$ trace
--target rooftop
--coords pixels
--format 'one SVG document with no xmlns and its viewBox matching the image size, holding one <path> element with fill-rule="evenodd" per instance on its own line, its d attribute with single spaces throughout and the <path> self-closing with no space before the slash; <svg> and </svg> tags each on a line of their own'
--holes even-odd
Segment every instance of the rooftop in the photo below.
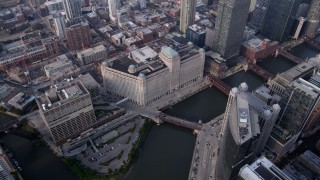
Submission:
<svg viewBox="0 0 320 180">
<path fill-rule="evenodd" d="M 36 97 L 36 98 L 38 105 L 42 107 L 41 110 L 44 111 L 50 110 L 51 108 L 59 106 L 74 99 L 78 98 L 85 95 L 89 94 L 88 90 L 85 87 L 80 81 L 76 81 L 70 80 L 69 79 L 63 81 L 58 84 L 51 86 L 51 89 L 50 89 L 40 96 Z"/>
<path fill-rule="evenodd" d="M 244 165 L 246 166 L 242 167 L 239 173 L 239 176 L 245 179 L 260 180 L 290 180 L 290 178 L 277 167 L 270 161 L 266 158 L 263 156 L 262 156 L 254 162 L 249 166 L 250 165 Z"/>
<path fill-rule="evenodd" d="M 92 89 L 93 88 L 98 87 L 100 86 L 98 82 L 88 73 L 87 73 L 83 75 L 81 74 L 75 79 L 81 81 L 84 86 L 88 89 Z"/>
<path fill-rule="evenodd" d="M 199 54 L 199 51 L 195 49 L 192 45 L 182 44 L 176 42 L 171 39 L 162 39 L 159 41 L 155 41 L 142 48 L 133 50 L 129 54 L 128 56 L 124 56 L 114 60 L 108 63 L 108 66 L 119 71 L 137 76 L 142 72 L 146 75 L 148 75 L 167 67 L 164 63 L 159 57 L 158 54 L 161 52 L 165 54 L 169 57 L 174 57 L 179 55 L 182 62 L 189 58 L 195 55 Z"/>
<path fill-rule="evenodd" d="M 302 154 L 294 161 L 286 166 L 283 170 L 290 178 L 295 179 L 315 179 L 319 178 L 320 166 L 320 157 L 311 152 L 311 151 L 308 150 Z"/>
<path fill-rule="evenodd" d="M 23 110 L 26 106 L 32 102 L 35 98 L 34 96 L 25 95 L 24 93 L 20 93 L 18 94 L 8 101 L 8 103 L 16 108 Z"/>
<path fill-rule="evenodd" d="M 306 62 L 302 62 L 304 63 L 299 64 L 288 70 L 287 71 L 280 74 L 281 77 L 290 82 L 300 77 L 301 77 L 309 72 L 311 72 L 314 68 L 314 66 Z"/>
<path fill-rule="evenodd" d="M 196 24 L 192 24 L 194 25 L 189 26 L 189 30 L 190 29 L 193 31 L 199 33 L 197 34 L 201 34 L 205 33 L 205 28 L 203 28 L 203 27 Z"/>
<path fill-rule="evenodd" d="M 293 82 L 292 84 L 294 88 L 299 89 L 303 91 L 312 98 L 314 99 L 318 97 L 320 94 L 320 88 L 305 80 L 301 78 L 299 78 L 299 79 Z"/>
</svg>

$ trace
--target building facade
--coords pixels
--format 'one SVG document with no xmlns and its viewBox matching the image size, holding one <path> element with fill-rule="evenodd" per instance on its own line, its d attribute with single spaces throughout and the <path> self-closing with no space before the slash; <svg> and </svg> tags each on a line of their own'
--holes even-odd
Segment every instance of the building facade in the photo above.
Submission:
<svg viewBox="0 0 320 180">
<path fill-rule="evenodd" d="M 280 96 L 283 97 L 279 103 L 283 108 L 275 125 L 272 131 L 271 136 L 268 142 L 268 148 L 274 152 L 278 158 L 294 148 L 297 139 L 300 135 L 305 126 L 309 121 L 312 113 L 316 112 L 317 106 L 319 106 L 319 99 L 320 89 L 312 84 L 300 78 L 291 83 L 283 92 Z"/>
<path fill-rule="evenodd" d="M 98 123 L 96 119 L 95 114 L 93 108 L 91 97 L 89 91 L 85 87 L 80 81 L 65 81 L 56 85 L 42 95 L 36 98 L 36 101 L 39 107 L 41 116 L 53 139 L 56 144 L 60 145 L 68 140 L 68 139 L 76 137 L 84 131 L 89 129 Z"/>
<path fill-rule="evenodd" d="M 60 38 L 64 38 L 65 36 L 65 29 L 66 27 L 65 20 L 64 16 L 60 13 L 57 13 L 53 15 L 54 27 L 55 32 L 58 37 Z"/>
<path fill-rule="evenodd" d="M 116 21 L 117 19 L 117 10 L 121 8 L 120 7 L 121 5 L 119 0 L 108 0 L 109 13 L 109 17 L 112 21 Z"/>
<path fill-rule="evenodd" d="M 193 43 L 199 47 L 202 48 L 205 46 L 206 32 L 204 28 L 198 25 L 194 24 L 194 25 L 189 26 L 186 31 L 186 38 Z"/>
<path fill-rule="evenodd" d="M 87 49 L 77 53 L 77 57 L 81 63 L 82 65 L 86 65 L 92 63 L 93 63 L 99 60 L 102 60 L 107 57 L 108 53 L 107 49 L 104 45 L 100 45 L 95 47 Z"/>
<path fill-rule="evenodd" d="M 66 28 L 65 34 L 67 42 L 68 48 L 72 51 L 85 49 L 83 48 L 89 48 L 93 40 L 92 41 L 92 36 L 91 36 L 89 24 L 85 23 L 80 23 Z"/>
<path fill-rule="evenodd" d="M 308 13 L 307 17 L 308 21 L 307 26 L 305 33 L 306 34 L 312 36 L 317 32 L 319 26 L 320 16 L 320 1 L 318 0 L 312 0 L 310 4 Z"/>
<path fill-rule="evenodd" d="M 248 16 L 250 4 L 250 0 L 226 0 L 224 1 L 219 1 L 218 8 L 218 13 L 214 33 L 214 41 L 213 50 L 217 52 L 222 55 L 226 59 L 228 59 L 235 56 L 239 54 L 241 43 L 242 43 L 243 35 Z"/>
<path fill-rule="evenodd" d="M 147 46 L 143 48 L 133 51 L 128 56 L 121 58 L 109 63 L 103 62 L 101 68 L 105 90 L 109 93 L 125 98 L 125 97 L 137 104 L 143 106 L 153 103 L 165 96 L 181 89 L 203 79 L 203 75 L 205 56 L 203 49 L 198 50 L 194 49 L 192 43 L 188 45 L 179 45 L 172 48 L 164 45 L 159 52 Z"/>
<path fill-rule="evenodd" d="M 263 151 L 280 111 L 280 106 L 276 104 L 269 106 L 250 93 L 246 92 L 248 87 L 244 82 L 237 88 L 233 88 L 230 92 L 225 114 L 222 124 L 220 136 L 220 148 L 217 156 L 217 160 L 215 172 L 215 179 L 231 179 L 236 177 L 240 168 L 254 158 Z"/>
<path fill-rule="evenodd" d="M 282 42 L 288 39 L 294 20 L 300 4 L 301 0 L 281 0 L 277 1 L 270 1 L 268 10 L 267 10 L 261 30 L 263 35 L 272 40 L 276 40 L 277 41 Z"/>
<path fill-rule="evenodd" d="M 265 16 L 267 10 L 269 5 L 269 1 L 271 0 L 257 0 L 256 9 L 253 11 L 252 16 L 250 23 L 260 29 L 262 26 Z"/>
<path fill-rule="evenodd" d="M 180 30 L 182 33 L 186 33 L 187 28 L 195 23 L 195 19 L 196 9 L 197 1 L 193 0 L 182 0 L 181 3 L 180 20 Z"/>
<path fill-rule="evenodd" d="M 269 56 L 274 55 L 275 55 L 276 51 L 277 50 L 279 46 L 278 42 L 274 41 L 271 41 L 267 39 L 262 40 L 258 38 L 254 39 L 252 39 L 243 43 L 242 42 L 240 53 L 242 55 L 249 59 L 249 61 L 253 62 L 254 64 L 257 60 L 261 60 Z"/>
<path fill-rule="evenodd" d="M 63 0 L 63 3 L 64 9 L 66 13 L 66 19 L 69 23 L 71 25 L 77 24 L 77 23 L 81 22 L 82 15 L 81 8 L 81 1 L 79 0 Z"/>
</svg>

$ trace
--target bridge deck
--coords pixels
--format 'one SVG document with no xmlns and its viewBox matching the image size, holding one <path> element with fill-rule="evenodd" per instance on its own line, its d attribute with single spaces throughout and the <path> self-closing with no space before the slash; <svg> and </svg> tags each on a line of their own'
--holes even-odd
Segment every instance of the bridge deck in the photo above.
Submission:
<svg viewBox="0 0 320 180">
<path fill-rule="evenodd" d="M 260 76 L 261 76 L 265 79 L 274 78 L 275 76 L 259 66 L 255 64 L 249 64 L 249 66 L 248 66 L 250 70 L 251 70 Z"/>
<path fill-rule="evenodd" d="M 295 56 L 288 52 L 284 50 L 280 49 L 279 50 L 279 54 L 294 62 L 298 64 L 302 62 L 304 62 L 304 60 Z"/>
<path fill-rule="evenodd" d="M 161 121 L 173 124 L 179 126 L 194 130 L 201 130 L 202 126 L 202 125 L 195 122 L 190 121 L 176 117 L 172 116 L 162 113 L 160 113 L 160 115 L 158 117 Z"/>
<path fill-rule="evenodd" d="M 207 77 L 213 85 L 219 89 L 220 90 L 227 95 L 229 95 L 229 93 L 231 89 L 230 87 L 221 80 L 218 78 L 211 75 L 207 75 Z"/>
</svg>

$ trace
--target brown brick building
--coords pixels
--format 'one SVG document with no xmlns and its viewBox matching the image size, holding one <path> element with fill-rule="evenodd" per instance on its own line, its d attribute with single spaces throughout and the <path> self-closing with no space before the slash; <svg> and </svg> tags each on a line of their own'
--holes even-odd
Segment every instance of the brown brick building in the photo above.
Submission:
<svg viewBox="0 0 320 180">
<path fill-rule="evenodd" d="M 260 40 L 262 39 L 256 38 L 255 38 L 242 43 L 240 53 L 242 55 L 249 59 L 251 62 L 255 62 L 258 60 L 260 60 L 272 55 L 274 55 L 279 46 L 278 42 L 276 41 L 271 41 L 268 39 Z"/>
<path fill-rule="evenodd" d="M 85 48 L 89 48 L 91 43 L 93 42 L 92 37 L 90 33 L 90 28 L 88 24 L 86 23 L 81 23 L 72 26 L 68 28 L 66 28 L 65 32 L 67 43 L 69 50 L 73 51 L 77 50 L 81 50 Z"/>
</svg>

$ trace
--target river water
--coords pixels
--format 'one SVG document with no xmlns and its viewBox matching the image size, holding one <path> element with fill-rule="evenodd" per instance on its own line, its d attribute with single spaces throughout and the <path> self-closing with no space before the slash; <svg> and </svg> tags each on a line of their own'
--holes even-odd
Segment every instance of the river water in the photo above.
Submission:
<svg viewBox="0 0 320 180">
<path fill-rule="evenodd" d="M 159 126 L 154 125 L 146 139 L 142 149 L 130 172 L 126 177 L 127 180 L 183 180 L 187 179 L 191 162 L 196 136 L 192 134 L 191 130 L 180 128 L 171 125 L 163 124 Z M 23 138 L 13 135 L 4 135 L 0 139 L 12 149 L 18 161 L 23 169 L 22 176 L 26 179 L 77 179 L 63 163 L 56 157 L 52 153 L 48 147 L 44 145 L 33 147 L 31 142 Z M 227 101 L 227 96 L 214 87 L 206 89 L 191 97 L 173 106 L 169 109 L 165 110 L 166 113 L 173 115 L 192 121 L 200 121 L 207 122 L 224 112 Z M 247 82 L 249 89 L 251 91 L 265 83 L 265 80 L 250 71 L 246 72 L 242 71 L 223 80 L 227 84 L 232 87 L 238 86 L 241 82 Z M 276 58 L 271 57 L 262 62 L 257 64 L 271 73 L 275 74 L 280 73 L 294 66 L 296 64 L 280 56 Z M 308 58 L 316 55 L 319 51 L 309 47 L 309 45 L 303 44 L 291 50 L 297 55 L 302 58 Z"/>
<path fill-rule="evenodd" d="M 302 59 L 308 59 L 315 56 L 320 53 L 320 51 L 317 49 L 306 43 L 303 43 L 291 49 L 289 52 L 298 57 Z"/>
<path fill-rule="evenodd" d="M 34 145 L 30 140 L 11 134 L 6 134 L 1 136 L 0 141 L 12 150 L 15 160 L 18 160 L 19 165 L 22 169 L 21 174 L 25 180 L 57 180 L 59 179 L 74 180 L 78 179 L 59 158 L 52 153 L 52 152 L 45 144 L 41 143 Z"/>
</svg>

